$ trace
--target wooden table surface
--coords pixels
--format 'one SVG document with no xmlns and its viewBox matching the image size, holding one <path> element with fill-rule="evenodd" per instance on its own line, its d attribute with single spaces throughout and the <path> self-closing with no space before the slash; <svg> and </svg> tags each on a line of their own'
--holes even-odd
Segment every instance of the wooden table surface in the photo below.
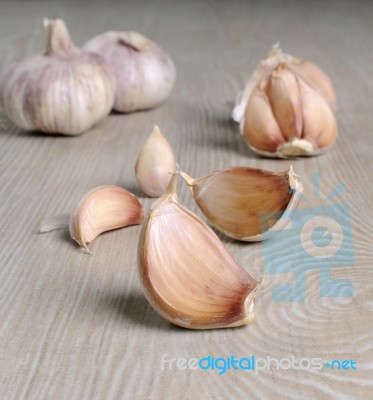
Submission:
<svg viewBox="0 0 373 400">
<path fill-rule="evenodd" d="M 161 44 L 173 58 L 178 72 L 177 83 L 169 101 L 154 110 L 124 115 L 114 114 L 82 136 L 72 138 L 24 132 L 12 126 L 2 114 L 0 132 L 0 323 L 0 400 L 43 399 L 89 400 L 138 399 L 365 399 L 373 397 L 373 276 L 372 253 L 373 231 L 372 217 L 373 129 L 373 2 L 367 1 L 204 1 L 173 2 L 169 0 L 147 2 L 105 1 L 0 1 L 0 69 L 22 56 L 42 51 L 43 43 L 42 17 L 59 17 L 65 19 L 75 43 L 82 46 L 90 37 L 107 30 L 137 30 Z M 90 247 L 96 256 L 87 255 L 71 242 L 67 233 L 38 234 L 39 226 L 44 217 L 73 211 L 78 200 L 91 188 L 105 184 L 116 184 L 134 192 L 148 211 L 153 200 L 146 198 L 137 187 L 134 172 L 136 156 L 155 123 L 159 125 L 173 147 L 181 167 L 193 176 L 202 176 L 214 170 L 234 165 L 254 166 L 281 172 L 291 165 L 301 177 L 307 197 L 312 199 L 312 175 L 320 173 L 320 198 L 327 196 L 341 182 L 346 189 L 339 199 L 349 205 L 356 260 L 355 264 L 333 269 L 333 277 L 351 281 L 355 292 L 353 297 L 320 298 L 318 269 L 306 272 L 306 299 L 302 302 L 275 302 L 271 296 L 273 288 L 294 279 L 293 273 L 268 275 L 256 300 L 256 318 L 253 324 L 240 328 L 204 331 L 193 331 L 174 327 L 155 313 L 144 297 L 138 279 L 136 250 L 140 226 L 109 232 L 96 239 Z M 260 59 L 277 41 L 286 52 L 309 59 L 320 65 L 330 76 L 337 91 L 339 138 L 329 153 L 314 158 L 291 160 L 261 159 L 248 150 L 230 117 L 233 102 Z M 162 368 L 162 358 L 232 357 L 319 358 L 323 360 L 355 360 L 357 369 L 351 370 L 272 368 L 259 371 L 231 370 L 222 375 L 216 370 Z M 263 243 L 239 243 L 220 235 L 224 244 L 241 265 L 259 280 L 264 274 Z M 181 202 L 200 215 L 186 186 L 181 184 L 179 192 Z"/>
</svg>

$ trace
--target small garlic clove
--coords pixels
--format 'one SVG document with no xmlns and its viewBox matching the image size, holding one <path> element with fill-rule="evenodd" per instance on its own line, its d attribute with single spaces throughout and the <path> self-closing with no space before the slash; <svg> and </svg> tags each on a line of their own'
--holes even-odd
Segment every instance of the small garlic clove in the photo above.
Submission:
<svg viewBox="0 0 373 400">
<path fill-rule="evenodd" d="M 146 194 L 151 197 L 159 197 L 167 188 L 172 176 L 176 171 L 176 161 L 171 147 L 167 140 L 158 127 L 155 126 L 152 133 L 146 141 L 143 146 L 138 157 L 135 168 L 136 178 L 140 188 Z"/>
<path fill-rule="evenodd" d="M 286 67 L 280 66 L 271 74 L 269 89 L 269 96 L 275 118 L 279 125 L 282 133 L 287 141 L 291 140 L 302 135 L 302 108 L 301 97 L 299 91 L 299 86 L 296 78 Z"/>
<path fill-rule="evenodd" d="M 254 318 L 254 302 L 258 284 L 243 268 L 239 266 L 229 254 L 217 236 L 200 218 L 178 203 L 175 189 L 177 178 L 175 174 L 166 193 L 154 204 L 144 223 L 139 243 L 139 269 L 141 281 L 146 297 L 155 310 L 163 317 L 174 324 L 191 329 L 205 329 L 233 327 L 251 323 Z"/>
<path fill-rule="evenodd" d="M 292 71 L 314 89 L 324 96 L 329 103 L 329 104 L 334 112 L 337 108 L 336 103 L 336 96 L 330 79 L 321 68 L 309 61 L 297 58 L 294 57 L 288 64 L 288 68 Z"/>
<path fill-rule="evenodd" d="M 176 72 L 174 64 L 170 56 L 157 44 L 139 33 L 131 31 L 127 32 L 122 32 L 110 31 L 99 35 L 93 38 L 86 43 L 84 47 L 86 50 L 94 52 L 102 56 L 109 64 L 116 81 L 116 90 L 114 106 L 115 110 L 121 112 L 130 112 L 152 108 L 157 106 L 168 98 L 172 90 L 176 80 Z"/>
<path fill-rule="evenodd" d="M 87 193 L 79 203 L 76 211 L 70 216 L 69 228 L 71 237 L 81 246 L 87 249 L 87 244 L 93 241 L 100 234 L 107 231 L 133 225 L 141 224 L 143 220 L 143 210 L 142 206 L 135 196 L 131 193 L 122 188 L 112 185 L 104 185 L 96 188 Z"/>
<path fill-rule="evenodd" d="M 329 105 L 323 97 L 304 82 L 300 80 L 300 85 L 303 107 L 303 116 L 304 120 L 303 133 L 303 139 L 308 141 L 313 144 L 314 147 L 320 150 L 324 150 L 335 141 L 337 134 L 337 125 L 335 116 Z"/>
<path fill-rule="evenodd" d="M 181 174 L 191 189 L 194 198 L 198 206 L 211 223 L 219 230 L 233 238 L 244 241 L 259 241 L 268 237 L 274 232 L 282 229 L 286 226 L 293 211 L 297 207 L 299 200 L 299 194 L 302 190 L 302 186 L 291 168 L 287 172 L 277 173 L 255 168 L 237 166 L 214 172 L 202 178 L 194 179 L 182 172 Z"/>
<path fill-rule="evenodd" d="M 243 127 L 242 133 L 246 142 L 254 151 L 258 150 L 275 153 L 277 149 L 285 140 L 281 132 L 281 130 L 274 116 L 268 97 L 264 91 L 257 88 L 252 93 L 248 101 L 243 120 L 242 119 Z"/>
</svg>

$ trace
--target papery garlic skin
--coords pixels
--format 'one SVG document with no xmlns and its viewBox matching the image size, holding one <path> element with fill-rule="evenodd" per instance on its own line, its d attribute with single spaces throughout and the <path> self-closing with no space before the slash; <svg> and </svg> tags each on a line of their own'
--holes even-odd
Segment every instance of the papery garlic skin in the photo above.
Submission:
<svg viewBox="0 0 373 400">
<path fill-rule="evenodd" d="M 105 185 L 93 189 L 86 194 L 81 200 L 77 208 L 70 218 L 69 227 L 71 238 L 76 241 L 79 245 L 87 249 L 87 244 L 93 241 L 100 234 L 107 231 L 133 225 L 141 224 L 143 220 L 143 209 L 141 204 L 133 194 L 124 189 L 114 185 Z"/>
<path fill-rule="evenodd" d="M 207 329 L 239 326 L 252 322 L 254 318 L 254 301 L 258 283 L 242 268 L 231 257 L 215 233 L 198 217 L 179 203 L 173 187 L 176 174 L 168 191 L 154 204 L 144 223 L 139 244 L 139 270 L 141 281 L 146 297 L 155 310 L 167 320 L 182 327 L 193 329 Z"/>
<path fill-rule="evenodd" d="M 207 218 L 218 230 L 235 239 L 249 242 L 265 240 L 274 233 L 286 227 L 292 214 L 299 202 L 300 194 L 303 190 L 302 185 L 291 167 L 288 172 L 277 173 L 256 168 L 238 166 L 216 171 L 204 177 L 197 179 L 193 179 L 183 172 L 179 172 L 190 186 L 194 199 L 198 206 Z"/>
<path fill-rule="evenodd" d="M 337 135 L 337 123 L 333 111 L 336 107 L 335 102 L 335 94 L 330 80 L 320 68 L 308 61 L 299 59 L 284 53 L 276 45 L 261 63 L 248 82 L 242 95 L 238 100 L 232 115 L 234 120 L 240 123 L 240 130 L 246 142 L 252 150 L 263 156 L 284 158 L 296 156 L 308 156 L 322 153 L 334 143 Z"/>
<path fill-rule="evenodd" d="M 129 112 L 148 109 L 155 107 L 167 99 L 173 88 L 176 78 L 176 72 L 174 64 L 169 55 L 158 45 L 142 35 L 134 31 L 122 32 L 110 31 L 97 36 L 88 41 L 84 47 L 87 50 L 100 54 L 109 64 L 116 80 L 116 93 L 114 107 L 115 110 L 121 112 Z"/>
<path fill-rule="evenodd" d="M 8 117 L 17 127 L 27 130 L 37 130 L 45 133 L 75 135 L 85 132 L 108 115 L 113 105 L 115 89 L 114 79 L 104 59 L 98 55 L 76 48 L 73 44 L 64 22 L 59 19 L 54 20 L 45 20 L 46 48 L 45 53 L 28 57 L 9 66 L 5 71 L 0 80 L 0 103 Z"/>
<path fill-rule="evenodd" d="M 140 152 L 135 166 L 135 170 L 137 182 L 142 191 L 150 197 L 158 197 L 164 193 L 168 186 L 173 175 L 176 171 L 176 160 L 172 148 L 165 137 L 157 126 L 155 126 L 152 133 L 144 144 Z"/>
</svg>

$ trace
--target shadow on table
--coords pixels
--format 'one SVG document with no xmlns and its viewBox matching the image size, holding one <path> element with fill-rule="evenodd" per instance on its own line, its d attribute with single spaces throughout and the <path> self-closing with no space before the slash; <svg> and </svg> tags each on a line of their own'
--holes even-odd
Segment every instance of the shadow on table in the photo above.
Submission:
<svg viewBox="0 0 373 400">
<path fill-rule="evenodd" d="M 129 293 L 105 293 L 100 296 L 99 306 L 105 313 L 110 312 L 114 313 L 127 322 L 132 324 L 145 326 L 146 328 L 165 331 L 183 331 L 187 332 L 187 330 L 176 326 L 172 324 L 160 316 L 151 306 L 146 299 L 144 295 L 140 292 L 133 291 Z"/>
</svg>

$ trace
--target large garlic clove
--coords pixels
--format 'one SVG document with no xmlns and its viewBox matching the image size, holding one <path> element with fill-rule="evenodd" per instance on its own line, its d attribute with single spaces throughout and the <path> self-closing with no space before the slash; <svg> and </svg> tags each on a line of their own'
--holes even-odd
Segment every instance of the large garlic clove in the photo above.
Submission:
<svg viewBox="0 0 373 400">
<path fill-rule="evenodd" d="M 324 100 L 320 94 L 314 90 L 304 82 L 300 81 L 300 85 L 303 108 L 304 123 L 303 126 L 303 138 L 312 143 L 315 148 L 322 149 L 325 147 L 330 146 L 335 141 L 337 134 L 337 125 L 335 117 L 329 105 Z"/>
<path fill-rule="evenodd" d="M 174 191 L 178 175 L 174 175 L 168 191 L 154 204 L 143 226 L 139 244 L 139 268 L 142 285 L 147 299 L 157 312 L 167 320 L 182 327 L 193 329 L 207 329 L 239 326 L 252 322 L 254 318 L 254 300 L 258 283 L 242 268 L 232 258 L 216 235 L 200 218 L 178 203 L 177 196 Z"/>
<path fill-rule="evenodd" d="M 276 45 L 257 68 L 247 84 L 233 111 L 233 119 L 240 123 L 240 131 L 250 148 L 260 155 L 281 158 L 316 155 L 326 150 L 334 141 L 337 134 L 330 134 L 330 129 L 324 129 L 320 136 L 318 131 L 309 131 L 318 127 L 318 120 L 325 118 L 331 126 L 330 110 L 328 103 L 335 107 L 335 94 L 329 79 L 322 70 L 313 64 L 284 53 Z M 325 115 L 314 114 L 305 108 L 300 90 L 300 82 L 307 85 L 319 94 L 320 101 L 326 103 L 317 109 Z M 264 97 L 263 90 L 270 99 L 262 102 L 254 101 L 259 91 Z M 279 127 L 280 134 L 276 128 L 277 147 L 275 148 L 273 139 L 276 123 Z M 303 126 L 303 118 L 307 118 L 307 130 Z M 318 137 L 317 141 L 310 139 Z M 269 103 L 271 110 L 267 110 Z M 255 116 L 258 112 L 262 116 Z M 311 122 L 309 118 L 317 120 Z M 260 125 L 257 121 L 261 121 Z"/>
<path fill-rule="evenodd" d="M 248 101 L 248 105 L 245 111 L 243 134 L 246 141 L 252 148 L 267 151 L 276 152 L 277 148 L 285 141 L 274 115 L 266 93 L 258 87 L 252 93 Z"/>
<path fill-rule="evenodd" d="M 135 167 L 136 179 L 142 191 L 150 197 L 159 197 L 167 188 L 170 182 L 172 176 L 176 171 L 176 161 L 171 147 L 167 140 L 156 125 L 152 133 L 146 141 L 143 146 L 138 157 Z"/>
<path fill-rule="evenodd" d="M 41 233 L 63 228 L 68 227 L 70 232 L 71 238 L 77 242 L 80 246 L 88 250 L 87 244 L 93 241 L 100 234 L 107 231 L 133 225 L 141 224 L 143 220 L 143 209 L 141 204 L 133 194 L 122 188 L 112 185 L 105 185 L 93 189 L 86 194 L 80 201 L 76 210 L 71 216 L 66 215 L 62 215 L 47 219 L 42 225 L 40 229 Z"/>
<path fill-rule="evenodd" d="M 286 140 L 286 142 L 302 135 L 302 107 L 301 98 L 299 92 L 299 86 L 297 80 L 293 74 L 285 68 L 282 67 L 275 70 L 270 76 L 269 95 L 274 115 L 280 127 L 282 133 Z"/>
<path fill-rule="evenodd" d="M 180 172 L 191 189 L 194 198 L 198 206 L 208 219 L 216 228 L 232 238 L 244 241 L 259 241 L 268 237 L 274 232 L 286 227 L 293 210 L 297 207 L 299 200 L 299 194 L 302 190 L 302 186 L 291 168 L 287 172 L 277 173 L 255 168 L 237 166 L 214 172 L 200 179 L 194 179 L 182 172 Z"/>
<path fill-rule="evenodd" d="M 128 112 L 152 108 L 158 105 L 165 100 L 170 94 L 173 88 L 176 78 L 176 71 L 172 60 L 168 54 L 158 45 L 142 35 L 136 32 L 118 32 L 110 31 L 97 36 L 88 41 L 84 47 L 87 50 L 98 53 L 108 62 L 115 77 L 117 85 L 115 98 L 114 109 L 120 112 Z"/>
<path fill-rule="evenodd" d="M 9 66 L 2 76 L 0 86 L 0 101 L 9 119 L 17 126 L 26 130 L 37 130 L 48 133 L 60 133 L 68 135 L 74 135 L 83 133 L 107 116 L 112 108 L 114 99 L 114 80 L 104 59 L 98 55 L 84 51 L 75 47 L 72 42 L 64 22 L 59 19 L 54 20 L 45 20 L 46 49 L 43 55 L 35 55 L 24 59 Z"/>
</svg>

